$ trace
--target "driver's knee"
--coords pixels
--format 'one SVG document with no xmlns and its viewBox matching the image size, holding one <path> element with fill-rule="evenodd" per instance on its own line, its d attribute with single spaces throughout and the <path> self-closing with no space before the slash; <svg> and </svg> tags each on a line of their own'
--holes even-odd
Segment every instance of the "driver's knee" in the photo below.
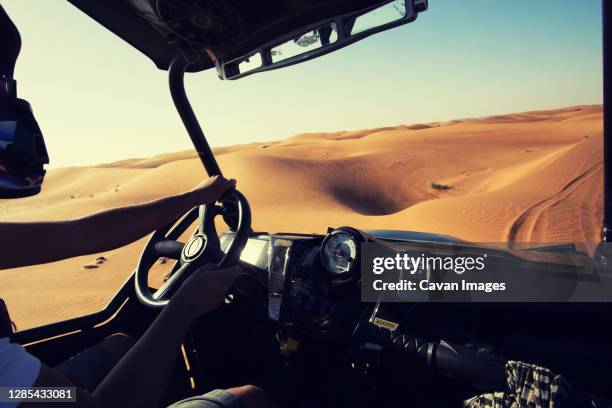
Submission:
<svg viewBox="0 0 612 408">
<path fill-rule="evenodd" d="M 271 396 L 263 389 L 253 385 L 246 385 L 237 387 L 236 387 L 225 390 L 235 396 L 240 403 L 240 406 L 244 408 L 262 408 L 264 407 L 269 408 L 276 407 L 276 404 Z"/>
<path fill-rule="evenodd" d="M 113 362 L 117 362 L 122 359 L 136 342 L 136 339 L 129 335 L 124 333 L 117 333 L 107 337 L 101 341 L 100 346 L 104 348 L 112 358 Z"/>
<path fill-rule="evenodd" d="M 106 376 L 131 348 L 135 344 L 135 339 L 128 335 L 123 333 L 118 333 L 105 338 L 104 340 L 86 349 L 55 367 L 55 369 L 69 379 L 76 385 L 88 391 L 93 392 Z"/>
</svg>

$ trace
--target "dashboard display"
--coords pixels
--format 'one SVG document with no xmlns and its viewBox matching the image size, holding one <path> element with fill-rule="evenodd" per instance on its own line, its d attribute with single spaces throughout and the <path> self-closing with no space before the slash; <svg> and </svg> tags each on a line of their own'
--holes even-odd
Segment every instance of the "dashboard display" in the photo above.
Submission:
<svg viewBox="0 0 612 408">
<path fill-rule="evenodd" d="M 328 236 L 325 241 L 321 253 L 321 258 L 323 265 L 328 272 L 335 275 L 341 275 L 350 272 L 357 258 L 357 242 L 351 234 L 341 231 L 337 231 Z"/>
<path fill-rule="evenodd" d="M 247 242 L 245 247 L 242 252 L 240 259 L 244 262 L 256 266 L 261 255 L 265 253 L 265 249 L 269 241 L 253 239 L 249 239 Z"/>
<path fill-rule="evenodd" d="M 266 269 L 268 261 L 268 249 L 269 241 L 264 239 L 249 238 L 240 256 L 240 260 L 244 262 L 262 269 Z M 220 238 L 221 249 L 226 253 L 229 246 L 233 240 L 233 236 L 227 235 L 222 235 Z"/>
</svg>

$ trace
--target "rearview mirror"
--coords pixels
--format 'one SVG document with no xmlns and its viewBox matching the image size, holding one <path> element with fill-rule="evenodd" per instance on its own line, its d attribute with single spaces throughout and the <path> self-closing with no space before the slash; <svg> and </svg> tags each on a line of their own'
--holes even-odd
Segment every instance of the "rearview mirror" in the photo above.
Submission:
<svg viewBox="0 0 612 408">
<path fill-rule="evenodd" d="M 427 10 L 428 5 L 427 0 L 392 0 L 357 12 L 338 16 L 311 26 L 301 28 L 278 38 L 243 56 L 220 64 L 219 68 L 221 79 L 236 79 L 259 72 L 280 68 L 299 63 L 330 53 L 374 34 L 415 21 L 419 12 Z"/>
<path fill-rule="evenodd" d="M 363 14 L 357 16 L 353 21 L 350 34 L 354 35 L 402 20 L 407 15 L 406 2 L 402 1 L 392 1 L 392 2 L 385 4 Z"/>
<path fill-rule="evenodd" d="M 303 54 L 313 53 L 324 47 L 335 43 L 338 39 L 336 23 L 331 23 L 316 28 L 292 39 L 284 42 L 270 49 L 270 55 L 272 64 L 274 64 L 297 57 Z"/>
</svg>

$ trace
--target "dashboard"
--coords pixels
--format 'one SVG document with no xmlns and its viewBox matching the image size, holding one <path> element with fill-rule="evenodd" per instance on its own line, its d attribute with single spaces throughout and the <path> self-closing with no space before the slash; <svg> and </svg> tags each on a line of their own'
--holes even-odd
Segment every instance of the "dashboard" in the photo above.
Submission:
<svg viewBox="0 0 612 408">
<path fill-rule="evenodd" d="M 451 237 L 426 233 L 402 231 L 361 231 L 348 227 L 329 229 L 326 235 L 308 234 L 254 234 L 249 239 L 241 255 L 241 261 L 256 269 L 259 282 L 265 287 L 267 315 L 270 320 L 289 330 L 302 332 L 312 336 L 336 337 L 342 339 L 350 338 L 357 330 L 374 325 L 373 331 L 382 328 L 394 331 L 398 322 L 403 321 L 404 311 L 411 305 L 380 302 L 361 302 L 360 271 L 362 243 L 367 242 L 407 243 L 423 252 L 435 250 L 456 251 L 461 254 L 470 253 L 485 254 L 489 267 L 512 271 L 519 270 L 534 274 L 538 272 L 548 273 L 554 267 L 555 274 L 574 272 L 577 266 L 546 263 L 555 247 L 546 247 L 546 252 L 538 248 L 520 253 L 516 251 L 510 252 L 495 248 L 477 247 Z M 233 238 L 232 232 L 220 236 L 222 250 L 226 250 Z M 384 326 L 384 322 L 393 324 Z"/>
<path fill-rule="evenodd" d="M 475 247 L 454 238 L 424 233 L 392 231 L 360 231 L 346 226 L 335 229 L 330 229 L 326 235 L 275 234 L 261 234 L 250 237 L 241 255 L 241 261 L 257 269 L 260 283 L 265 285 L 267 317 L 289 331 L 297 331 L 310 336 L 319 336 L 327 338 L 349 339 L 358 331 L 395 330 L 411 307 L 409 303 L 379 302 L 361 302 L 361 250 L 364 242 L 403 242 L 419 249 L 419 253 L 430 253 L 427 251 L 455 251 L 464 255 L 468 253 L 485 254 L 489 267 L 507 271 L 548 272 L 553 266 L 542 261 L 549 258 L 549 253 L 538 250 L 525 252 L 520 259 L 516 252 L 512 253 L 493 248 Z M 565 266 L 554 264 L 555 273 L 565 273 L 575 271 L 576 265 Z M 227 248 L 234 236 L 230 233 L 220 236 L 222 249 Z"/>
<path fill-rule="evenodd" d="M 250 237 L 241 255 L 241 261 L 256 269 L 259 282 L 264 288 L 267 317 L 285 331 L 328 340 L 336 339 L 343 341 L 354 339 L 355 335 L 366 333 L 375 337 L 386 337 L 400 325 L 415 324 L 414 316 L 408 319 L 414 307 L 409 303 L 361 302 L 361 250 L 364 242 L 408 243 L 425 251 L 444 248 L 464 254 L 474 250 L 485 251 L 490 266 L 531 273 L 540 270 L 549 271 L 554 266 L 546 261 L 555 247 L 547 248 L 549 252 L 540 250 L 526 251 L 519 258 L 516 250 L 512 253 L 495 248 L 475 247 L 451 237 L 420 232 L 398 231 L 360 231 L 347 227 L 328 230 L 326 235 L 276 234 L 255 234 Z M 220 236 L 221 246 L 224 251 L 233 240 L 232 232 Z M 440 308 L 442 315 L 437 319 L 447 319 L 449 308 Z M 446 320 L 448 327 L 459 322 L 463 317 Z M 555 272 L 566 272 L 563 265 L 554 264 Z M 576 266 L 570 265 L 568 271 L 575 271 Z M 428 310 L 438 310 L 432 305 Z M 453 310 L 463 310 L 458 306 Z M 461 307 L 469 307 L 468 303 Z"/>
<path fill-rule="evenodd" d="M 360 292 L 358 284 L 360 243 L 365 239 L 359 231 L 348 228 L 333 229 L 326 235 L 276 234 L 263 234 L 250 237 L 241 255 L 241 261 L 265 272 L 267 287 L 267 313 L 269 319 L 282 325 L 314 334 L 336 335 L 342 337 L 350 336 L 358 321 L 365 305 L 360 302 Z M 233 239 L 233 233 L 226 233 L 220 236 L 221 248 L 225 251 Z"/>
</svg>

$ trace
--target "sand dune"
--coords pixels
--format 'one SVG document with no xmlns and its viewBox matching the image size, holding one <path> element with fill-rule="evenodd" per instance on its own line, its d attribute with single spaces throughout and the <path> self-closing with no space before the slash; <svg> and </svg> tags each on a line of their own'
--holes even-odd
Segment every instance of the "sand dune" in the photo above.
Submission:
<svg viewBox="0 0 612 408">
<path fill-rule="evenodd" d="M 597 105 L 443 122 L 330 133 L 300 134 L 278 142 L 255 143 L 215 149 L 225 175 L 237 178 L 239 189 L 249 198 L 253 211 L 253 227 L 259 231 L 324 232 L 326 228 L 347 225 L 362 228 L 413 230 L 441 233 L 479 242 L 531 241 L 544 242 L 597 242 L 602 215 L 602 107 Z M 178 152 L 149 158 L 126 160 L 94 167 L 67 168 L 50 171 L 43 191 L 39 196 L 17 201 L 0 200 L 0 217 L 4 220 L 54 220 L 81 216 L 106 208 L 128 205 L 187 190 L 195 185 L 205 174 L 194 152 Z M 97 254 L 42 266 L 1 271 L 2 283 L 0 295 L 8 300 L 18 325 L 29 327 L 97 310 L 127 277 L 134 266 L 143 245 L 142 241 L 105 254 L 106 262 L 91 270 L 83 267 L 96 261 Z M 432 188 L 432 181 L 448 189 Z"/>
</svg>

